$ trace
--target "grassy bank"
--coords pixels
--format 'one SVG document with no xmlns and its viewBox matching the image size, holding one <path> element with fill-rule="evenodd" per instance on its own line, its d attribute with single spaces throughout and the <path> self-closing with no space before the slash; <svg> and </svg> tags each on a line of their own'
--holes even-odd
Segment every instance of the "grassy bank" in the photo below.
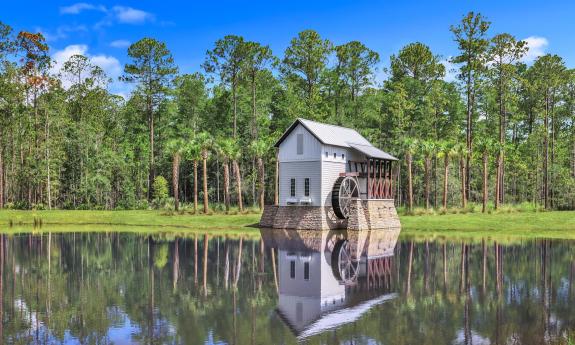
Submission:
<svg viewBox="0 0 575 345">
<path fill-rule="evenodd" d="M 236 215 L 225 215 L 219 214 L 207 215 L 174 214 L 163 211 L 67 211 L 63 210 L 43 211 L 28 211 L 4 210 L 0 213 L 0 230 L 12 232 L 29 231 L 35 227 L 57 231 L 185 231 L 194 230 L 225 233 L 256 232 L 260 215 L 256 213 Z M 575 239 L 575 211 L 563 212 L 526 212 L 483 214 L 477 213 L 410 216 L 401 216 L 402 231 L 405 235 L 456 236 L 506 236 L 562 238 Z"/>
</svg>

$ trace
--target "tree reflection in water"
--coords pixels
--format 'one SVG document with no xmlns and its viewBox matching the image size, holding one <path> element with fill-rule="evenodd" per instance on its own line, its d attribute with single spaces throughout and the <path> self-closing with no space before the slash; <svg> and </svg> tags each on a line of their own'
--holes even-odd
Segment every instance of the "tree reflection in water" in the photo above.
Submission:
<svg viewBox="0 0 575 345">
<path fill-rule="evenodd" d="M 465 344 L 565 344 L 575 329 L 575 243 L 571 241 L 541 240 L 451 240 L 409 237 L 394 238 L 393 234 L 361 232 L 278 232 L 262 230 L 263 236 L 252 235 L 220 237 L 201 233 L 178 234 L 170 233 L 149 235 L 124 233 L 40 234 L 0 235 L 0 338 L 2 344 L 57 343 L 126 343 L 161 344 L 166 343 L 295 344 L 304 337 L 308 343 Z M 349 256 L 357 263 L 358 273 L 354 279 L 342 279 L 341 268 L 333 259 L 333 250 L 341 240 L 348 240 Z M 292 260 L 295 264 L 295 278 L 291 278 Z"/>
</svg>

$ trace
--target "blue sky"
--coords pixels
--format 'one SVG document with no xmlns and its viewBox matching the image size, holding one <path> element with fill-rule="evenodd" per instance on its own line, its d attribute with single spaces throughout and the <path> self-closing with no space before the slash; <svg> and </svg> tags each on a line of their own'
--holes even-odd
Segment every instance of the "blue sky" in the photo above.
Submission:
<svg viewBox="0 0 575 345">
<path fill-rule="evenodd" d="M 235 34 L 270 45 L 275 54 L 281 56 L 288 43 L 300 30 L 313 29 L 336 44 L 358 39 L 380 54 L 383 67 L 387 65 L 390 56 L 407 43 L 421 41 L 446 60 L 457 52 L 448 26 L 458 23 L 462 16 L 469 11 L 479 11 L 492 22 L 490 34 L 508 32 L 520 39 L 528 39 L 531 50 L 526 60 L 533 60 L 537 55 L 552 53 L 561 55 L 571 69 L 575 64 L 575 1 L 487 1 L 453 0 L 415 1 L 282 1 L 181 1 L 111 1 L 6 1 L 2 6 L 0 20 L 10 25 L 16 30 L 41 31 L 47 37 L 53 58 L 60 62 L 76 52 L 91 56 L 93 62 L 101 66 L 114 78 L 120 75 L 127 59 L 126 52 L 128 44 L 146 36 L 165 41 L 182 73 L 197 71 L 204 60 L 205 52 L 213 46 L 214 41 L 228 34 Z M 126 94 L 130 88 L 115 81 L 111 88 L 113 92 Z"/>
</svg>

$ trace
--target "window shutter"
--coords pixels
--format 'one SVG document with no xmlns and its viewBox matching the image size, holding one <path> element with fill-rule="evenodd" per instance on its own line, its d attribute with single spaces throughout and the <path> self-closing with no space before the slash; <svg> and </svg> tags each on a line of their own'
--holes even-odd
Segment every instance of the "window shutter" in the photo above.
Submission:
<svg viewBox="0 0 575 345">
<path fill-rule="evenodd" d="M 298 155 L 302 155 L 303 153 L 303 134 L 297 134 L 297 153 Z"/>
</svg>

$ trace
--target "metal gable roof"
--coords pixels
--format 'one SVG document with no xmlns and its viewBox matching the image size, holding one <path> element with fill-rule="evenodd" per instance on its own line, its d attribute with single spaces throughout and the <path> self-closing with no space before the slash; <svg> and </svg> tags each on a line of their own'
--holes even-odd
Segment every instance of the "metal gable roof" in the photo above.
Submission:
<svg viewBox="0 0 575 345">
<path fill-rule="evenodd" d="M 305 128 L 317 139 L 323 144 L 349 148 L 352 148 L 361 152 L 372 158 L 376 158 L 390 160 L 398 160 L 395 157 L 375 147 L 365 138 L 355 130 L 348 128 L 334 125 L 326 124 L 314 121 L 298 118 L 283 134 L 274 146 L 278 147 L 300 123 Z"/>
<path fill-rule="evenodd" d="M 385 160 L 398 160 L 397 158 L 375 147 L 370 145 L 368 146 L 364 145 L 350 144 L 350 147 L 362 153 L 371 158 L 373 158 Z"/>
</svg>

